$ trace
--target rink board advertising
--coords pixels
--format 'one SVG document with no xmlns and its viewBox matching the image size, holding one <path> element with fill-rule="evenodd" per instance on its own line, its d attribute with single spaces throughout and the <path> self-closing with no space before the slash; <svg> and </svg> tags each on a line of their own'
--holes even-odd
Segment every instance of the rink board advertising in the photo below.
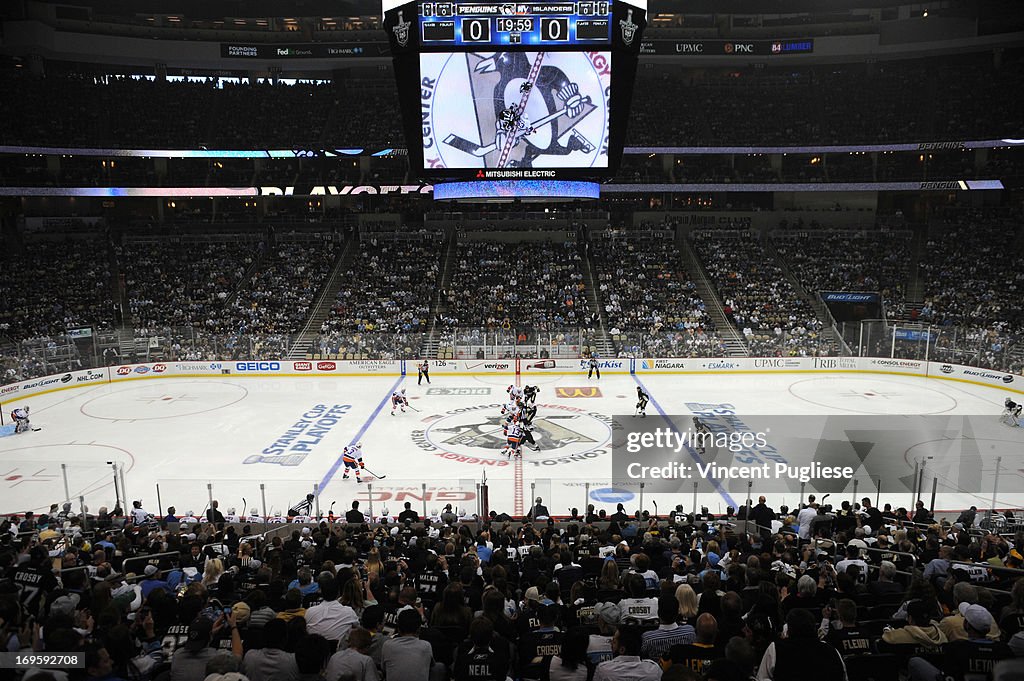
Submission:
<svg viewBox="0 0 1024 681">
<path fill-rule="evenodd" d="M 646 24 L 646 1 L 586 0 L 571 2 L 482 2 L 458 0 L 449 2 L 385 2 L 385 27 L 393 57 L 411 168 L 422 178 L 491 180 L 601 178 L 612 176 L 621 158 L 643 28 Z"/>
</svg>

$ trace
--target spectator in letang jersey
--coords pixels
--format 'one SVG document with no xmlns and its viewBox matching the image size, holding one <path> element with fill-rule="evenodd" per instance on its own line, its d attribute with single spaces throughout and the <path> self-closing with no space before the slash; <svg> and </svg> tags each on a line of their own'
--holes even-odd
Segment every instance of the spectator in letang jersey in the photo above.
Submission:
<svg viewBox="0 0 1024 681">
<path fill-rule="evenodd" d="M 695 629 L 696 637 L 692 642 L 673 645 L 662 659 L 670 660 L 672 664 L 679 664 L 700 674 L 715 660 L 723 656 L 722 650 L 715 645 L 718 632 L 718 626 L 715 617 L 708 613 L 703 613 L 698 617 Z"/>
</svg>

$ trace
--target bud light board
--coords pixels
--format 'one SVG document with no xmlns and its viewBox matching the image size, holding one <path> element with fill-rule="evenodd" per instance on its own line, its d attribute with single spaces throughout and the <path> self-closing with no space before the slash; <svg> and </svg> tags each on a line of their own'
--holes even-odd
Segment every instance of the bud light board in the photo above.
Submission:
<svg viewBox="0 0 1024 681">
<path fill-rule="evenodd" d="M 621 157 L 646 11 L 646 0 L 578 0 L 570 2 L 484 2 L 479 0 L 411 1 L 384 0 L 384 24 L 392 49 L 412 172 L 425 180 L 599 179 L 613 176 Z"/>
</svg>

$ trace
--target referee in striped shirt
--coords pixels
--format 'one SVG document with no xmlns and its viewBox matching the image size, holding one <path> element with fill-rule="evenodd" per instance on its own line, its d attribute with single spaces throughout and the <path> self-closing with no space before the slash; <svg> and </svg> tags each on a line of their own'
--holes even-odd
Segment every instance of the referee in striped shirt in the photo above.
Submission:
<svg viewBox="0 0 1024 681">
<path fill-rule="evenodd" d="M 673 594 L 661 596 L 658 600 L 658 611 L 659 625 L 658 629 L 644 632 L 642 636 L 641 658 L 650 659 L 657 661 L 667 654 L 671 646 L 679 644 L 689 644 L 695 640 L 695 630 L 690 624 L 680 625 L 676 622 L 679 614 L 679 602 Z"/>
</svg>

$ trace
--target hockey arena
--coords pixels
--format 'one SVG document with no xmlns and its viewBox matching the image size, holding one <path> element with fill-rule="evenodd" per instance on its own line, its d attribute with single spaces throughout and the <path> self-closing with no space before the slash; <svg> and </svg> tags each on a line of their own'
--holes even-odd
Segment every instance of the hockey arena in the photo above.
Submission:
<svg viewBox="0 0 1024 681">
<path fill-rule="evenodd" d="M 92 513 L 113 498 L 142 500 L 156 511 L 158 499 L 173 500 L 179 513 L 204 513 L 210 499 L 260 521 L 280 515 L 313 492 L 320 515 L 347 510 L 350 499 L 362 500 L 365 512 L 394 519 L 408 500 L 420 512 L 434 517 L 447 503 L 470 517 L 489 508 L 522 515 L 539 496 L 555 516 L 570 516 L 570 510 L 628 502 L 650 512 L 706 507 L 717 514 L 747 502 L 747 481 L 699 475 L 699 489 L 687 480 L 669 493 L 612 471 L 613 448 L 623 445 L 623 424 L 655 427 L 694 415 L 711 424 L 715 413 L 729 413 L 766 426 L 773 446 L 794 467 L 814 462 L 851 465 L 855 476 L 823 489 L 819 480 L 804 489 L 798 479 L 776 489 L 759 482 L 756 490 L 776 492 L 780 504 L 796 505 L 809 493 L 830 493 L 837 500 L 879 496 L 909 508 L 936 489 L 936 508 L 988 506 L 1011 508 L 1024 502 L 1020 479 L 1024 463 L 1024 431 L 1000 421 L 1003 401 L 1015 388 L 945 375 L 940 364 L 931 363 L 936 376 L 913 375 L 928 370 L 928 362 L 844 359 L 845 370 L 814 369 L 830 360 L 628 360 L 605 360 L 602 378 L 587 378 L 586 362 L 513 360 L 484 362 L 434 361 L 429 382 L 418 380 L 413 362 L 263 362 L 155 364 L 82 373 L 92 384 L 44 390 L 30 398 L 33 432 L 0 438 L 4 508 L 44 511 L 50 499 L 67 497 L 84 502 Z M 523 446 L 521 458 L 503 455 L 502 413 L 510 384 L 538 386 L 534 427 L 537 449 Z M 365 466 L 362 481 L 343 477 L 342 449 L 361 441 Z M 727 466 L 736 463 L 726 448 L 711 447 L 700 453 L 689 447 L 678 458 Z M 859 433 L 843 451 L 821 453 L 821 439 L 837 429 Z M 822 429 L 812 448 L 794 442 L 793 431 Z M 646 419 L 635 416 L 638 385 L 650 396 Z M 393 409 L 391 395 L 405 388 L 409 406 Z M 316 363 L 329 375 L 305 374 Z M 487 506 L 480 499 L 482 484 L 487 483 Z M 901 421 L 899 433 L 883 424 Z"/>
</svg>

